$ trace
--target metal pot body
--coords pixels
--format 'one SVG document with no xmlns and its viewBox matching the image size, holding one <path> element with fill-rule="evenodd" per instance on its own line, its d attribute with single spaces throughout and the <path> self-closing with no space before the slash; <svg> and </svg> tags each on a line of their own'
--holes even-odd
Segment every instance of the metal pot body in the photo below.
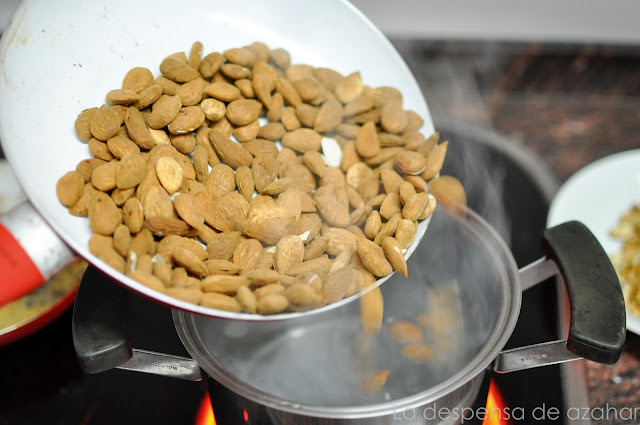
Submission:
<svg viewBox="0 0 640 425">
<path fill-rule="evenodd" d="M 216 381 L 210 378 L 208 382 L 210 396 L 217 423 L 222 425 L 241 423 L 247 418 L 249 423 L 256 425 L 384 425 L 392 424 L 397 425 L 448 425 L 460 423 L 464 417 L 464 423 L 470 425 L 482 423 L 482 418 L 476 415 L 478 407 L 484 407 L 486 403 L 487 387 L 491 372 L 486 371 L 453 392 L 431 403 L 381 416 L 366 418 L 346 419 L 305 416 L 299 413 L 292 413 L 268 407 L 238 395 Z"/>
<path fill-rule="evenodd" d="M 384 321 L 380 333 L 374 337 L 363 334 L 358 303 L 352 303 L 334 311 L 286 322 L 243 322 L 206 317 L 174 310 L 174 322 L 181 340 L 193 358 L 213 379 L 241 396 L 265 406 L 278 421 L 273 423 L 303 423 L 297 416 L 332 419 L 339 423 L 441 423 L 441 419 L 431 421 L 424 413 L 428 407 L 437 412 L 454 412 L 468 406 L 477 393 L 480 377 L 505 345 L 517 321 L 521 298 L 517 267 L 507 247 L 488 225 L 471 213 L 465 219 L 438 211 L 432 221 L 424 241 L 410 261 L 411 278 L 394 277 L 381 287 L 384 301 Z M 389 331 L 391 324 L 403 320 L 420 327 L 425 337 L 418 343 L 431 349 L 427 358 L 414 358 L 407 354 L 409 343 L 398 341 Z M 378 370 L 388 370 L 388 378 L 380 390 L 371 392 L 362 384 Z"/>
</svg>

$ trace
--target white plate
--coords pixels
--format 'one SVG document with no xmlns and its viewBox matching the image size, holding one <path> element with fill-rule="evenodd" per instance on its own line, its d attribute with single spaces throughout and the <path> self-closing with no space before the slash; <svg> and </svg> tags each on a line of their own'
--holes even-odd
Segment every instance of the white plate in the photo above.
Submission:
<svg viewBox="0 0 640 425">
<path fill-rule="evenodd" d="M 609 232 L 617 225 L 619 218 L 635 204 L 640 204 L 640 149 L 618 153 L 601 159 L 581 169 L 568 179 L 558 192 L 553 200 L 548 214 L 547 225 L 551 227 L 570 220 L 578 220 L 587 226 L 602 245 L 607 254 L 612 255 L 621 249 L 622 242 L 610 236 Z M 640 335 L 640 317 L 634 315 L 627 311 L 627 329 Z"/>
</svg>

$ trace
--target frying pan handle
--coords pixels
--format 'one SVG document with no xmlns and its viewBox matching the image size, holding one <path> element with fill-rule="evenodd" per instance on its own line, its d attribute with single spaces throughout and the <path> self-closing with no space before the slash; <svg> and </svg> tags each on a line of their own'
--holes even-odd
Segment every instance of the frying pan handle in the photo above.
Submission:
<svg viewBox="0 0 640 425">
<path fill-rule="evenodd" d="M 28 201 L 24 201 L 0 217 L 0 269 L 2 273 L 2 282 L 0 282 L 0 306 L 26 295 L 35 290 L 72 260 L 76 256 L 49 226 L 43 218 Z"/>
<path fill-rule="evenodd" d="M 85 273 L 78 290 L 74 307 L 72 323 L 72 330 L 74 346 L 82 370 L 87 373 L 93 374 L 112 369 L 125 363 L 131 359 L 133 354 L 126 332 L 124 298 L 127 292 L 123 287 L 102 277 L 99 271 L 90 266 Z"/>
<path fill-rule="evenodd" d="M 567 349 L 578 356 L 600 363 L 613 364 L 618 360 L 626 337 L 626 317 L 624 300 L 618 277 L 607 254 L 587 227 L 576 221 L 571 221 L 546 230 L 543 235 L 542 252 L 556 263 L 568 289 L 571 315 Z"/>
</svg>

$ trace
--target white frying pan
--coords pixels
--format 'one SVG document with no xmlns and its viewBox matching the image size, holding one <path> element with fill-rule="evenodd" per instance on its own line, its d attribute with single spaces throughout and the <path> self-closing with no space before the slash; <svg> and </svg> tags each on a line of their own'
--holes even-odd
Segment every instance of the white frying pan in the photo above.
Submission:
<svg viewBox="0 0 640 425">
<path fill-rule="evenodd" d="M 179 2 L 164 0 L 127 1 L 27 0 L 18 9 L 0 42 L 0 135 L 3 149 L 29 199 L 48 223 L 73 250 L 114 279 L 133 290 L 171 306 L 206 315 L 253 320 L 292 318 L 303 313 L 288 313 L 266 318 L 256 315 L 229 313 L 190 304 L 155 291 L 113 270 L 88 251 L 88 243 L 91 233 L 87 218 L 72 217 L 58 200 L 55 191 L 56 182 L 67 171 L 74 170 L 78 162 L 89 157 L 88 146 L 75 135 L 74 120 L 83 109 L 104 104 L 107 91 L 119 88 L 127 71 L 136 66 L 148 67 L 159 77 L 159 64 L 168 54 L 188 50 L 194 41 L 202 41 L 205 54 L 262 41 L 272 48 L 283 47 L 290 52 L 293 62 L 330 67 L 344 74 L 360 71 L 365 84 L 373 87 L 390 86 L 398 88 L 404 95 L 404 108 L 416 111 L 424 120 L 423 134 L 430 135 L 433 131 L 433 125 L 422 93 L 406 64 L 391 44 L 370 21 L 345 0 L 307 2 L 291 0 L 249 1 L 194 0 Z M 426 229 L 427 223 L 423 221 L 418 230 L 417 242 Z M 351 301 L 347 299 L 318 310 L 322 311 Z M 415 241 L 407 253 L 407 258 L 417 246 Z"/>
</svg>

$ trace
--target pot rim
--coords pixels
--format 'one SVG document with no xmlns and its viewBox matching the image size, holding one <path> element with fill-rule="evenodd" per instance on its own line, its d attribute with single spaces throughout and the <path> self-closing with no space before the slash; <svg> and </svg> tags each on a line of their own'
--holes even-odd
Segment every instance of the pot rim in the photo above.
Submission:
<svg viewBox="0 0 640 425">
<path fill-rule="evenodd" d="M 475 212 L 468 210 L 466 220 L 475 232 L 488 239 L 497 258 L 502 261 L 495 266 L 501 268 L 504 275 L 501 291 L 504 299 L 509 301 L 500 306 L 494 329 L 476 355 L 458 372 L 438 385 L 404 398 L 370 405 L 337 407 L 309 405 L 286 400 L 253 387 L 227 370 L 214 358 L 210 356 L 199 335 L 195 320 L 199 315 L 180 310 L 173 310 L 174 323 L 179 336 L 188 352 L 207 374 L 234 392 L 255 402 L 271 408 L 299 415 L 337 419 L 353 419 L 391 415 L 431 403 L 455 391 L 489 368 L 510 337 L 518 320 L 522 297 L 518 269 L 512 254 L 505 242 L 491 226 Z"/>
</svg>

